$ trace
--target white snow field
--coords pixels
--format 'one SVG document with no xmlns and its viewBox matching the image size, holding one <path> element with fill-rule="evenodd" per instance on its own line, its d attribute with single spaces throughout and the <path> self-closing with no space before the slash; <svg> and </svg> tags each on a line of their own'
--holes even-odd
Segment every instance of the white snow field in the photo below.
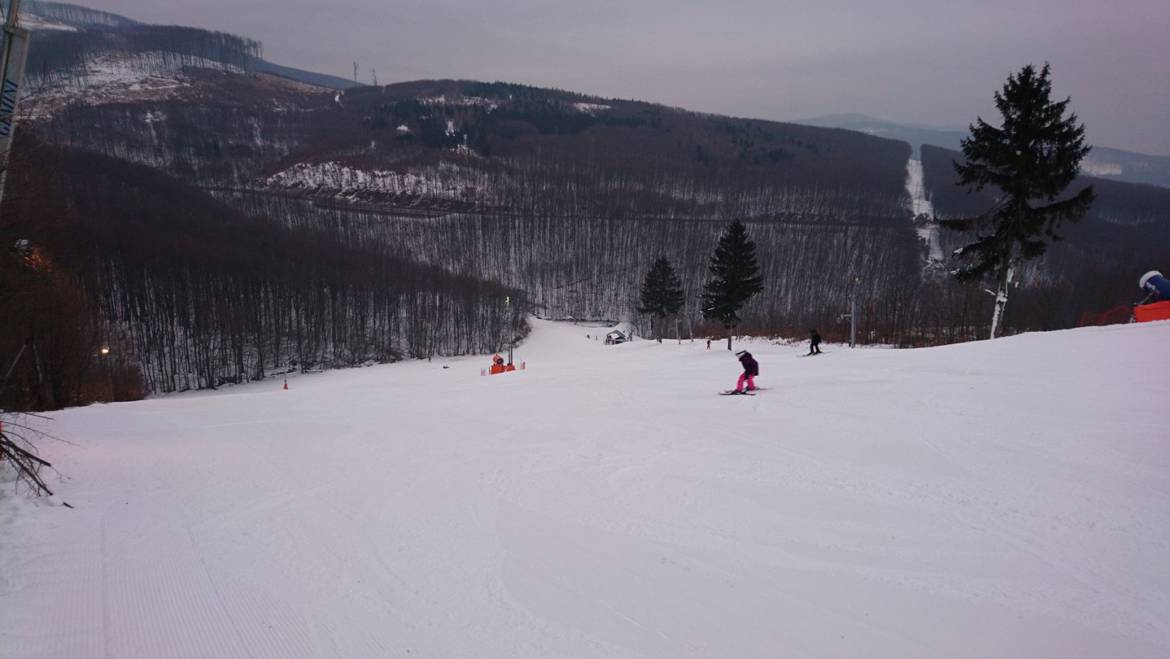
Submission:
<svg viewBox="0 0 1170 659">
<path fill-rule="evenodd" d="M 4 657 L 670 657 L 1170 657 L 1170 323 L 1088 328 L 914 351 L 831 347 L 823 357 L 799 358 L 805 347 L 747 343 L 761 362 L 763 392 L 753 397 L 717 397 L 736 380 L 738 363 L 720 344 L 638 342 L 609 347 L 585 338 L 599 329 L 535 321 L 533 336 L 518 352 L 529 370 L 481 378 L 486 357 L 409 363 L 294 377 L 285 392 L 280 381 L 59 412 L 45 428 L 77 445 L 45 441 L 43 451 L 68 478 L 54 481 L 71 509 L 6 493 L 0 501 L 0 654 Z"/>
</svg>

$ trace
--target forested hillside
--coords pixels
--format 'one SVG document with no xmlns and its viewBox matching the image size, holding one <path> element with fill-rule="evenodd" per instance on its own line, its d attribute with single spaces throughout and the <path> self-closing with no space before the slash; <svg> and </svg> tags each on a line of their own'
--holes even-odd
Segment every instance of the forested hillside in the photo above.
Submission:
<svg viewBox="0 0 1170 659">
<path fill-rule="evenodd" d="M 1018 303 L 1009 319 L 1016 327 L 1050 329 L 1074 326 L 1082 314 L 1105 311 L 1141 298 L 1136 282 L 1143 272 L 1170 264 L 1170 188 L 1124 183 L 1082 176 L 1068 188 L 1069 195 L 1091 184 L 1098 196 L 1087 216 L 1079 222 L 1065 225 L 1060 232 L 1064 239 L 1055 241 L 1044 257 L 1027 265 Z M 985 212 L 995 204 L 995 190 L 971 192 L 957 186 L 953 163 L 962 161 L 962 153 L 925 145 L 921 149 L 925 184 L 938 217 L 971 217 Z M 943 233 L 942 238 L 948 252 L 964 242 L 961 234 Z"/>
<path fill-rule="evenodd" d="M 231 208 L 189 184 L 143 166 L 73 148 L 39 144 L 27 137 L 20 141 L 0 224 L 0 240 L 20 249 L 4 253 L 4 281 L 20 282 L 0 300 L 9 319 L 0 338 L 0 354 L 14 355 L 27 344 L 3 406 L 43 408 L 74 404 L 88 397 L 125 398 L 147 391 L 173 391 L 257 379 L 290 367 L 308 369 L 495 350 L 523 333 L 523 293 L 403 259 L 373 245 L 358 247 L 341 244 L 327 231 L 307 227 L 293 228 Z M 108 353 L 90 360 L 97 346 L 108 347 Z"/>
<path fill-rule="evenodd" d="M 498 281 L 529 291 L 538 307 L 551 316 L 618 318 L 626 314 L 648 255 L 665 254 L 680 263 L 688 289 L 698 290 L 711 243 L 725 222 L 738 217 L 757 227 L 773 289 L 754 312 L 761 324 L 776 324 L 798 309 L 797 325 L 839 314 L 853 273 L 875 292 L 918 269 L 919 247 L 909 222 L 904 180 L 907 145 L 848 132 L 702 115 L 645 103 L 602 99 L 514 85 L 443 81 L 410 83 L 338 93 L 309 91 L 263 77 L 208 72 L 189 73 L 197 105 L 180 98 L 70 106 L 38 128 L 51 141 L 78 144 L 196 180 L 232 206 L 298 226 L 332 227 L 351 245 L 372 241 L 459 273 Z M 858 244 L 883 246 L 869 253 L 851 248 Z"/>
<path fill-rule="evenodd" d="M 851 297 L 857 296 L 862 340 L 906 345 L 964 340 L 980 336 L 990 303 L 980 286 L 952 283 L 915 230 L 908 187 L 909 144 L 845 130 L 701 114 L 649 103 L 495 82 L 437 80 L 335 90 L 256 70 L 261 45 L 249 39 L 185 28 L 152 26 L 101 18 L 77 28 L 37 32 L 21 133 L 36 137 L 17 145 L 27 167 L 16 175 L 31 199 L 5 208 L 4 240 L 27 239 L 61 264 L 94 317 L 92 334 L 131 344 L 147 390 L 167 391 L 265 376 L 273 370 L 493 349 L 501 345 L 513 316 L 529 311 L 551 318 L 637 319 L 635 297 L 649 263 L 666 255 L 678 269 L 687 298 L 680 324 L 686 333 L 708 333 L 698 306 L 710 251 L 726 222 L 740 218 L 757 244 L 765 289 L 744 311 L 743 332 L 798 335 L 815 325 L 829 338 L 844 336 Z M 1080 313 L 1128 297 L 1133 272 L 1151 267 L 1158 250 L 1140 238 L 1166 216 L 1166 199 L 1148 188 L 1102 182 L 1100 208 L 1031 273 L 1006 322 L 1010 330 L 1070 326 Z M 984 201 L 953 188 L 941 150 L 923 147 L 927 192 L 942 215 L 978 210 Z M 41 221 L 59 203 L 58 220 L 100 229 L 99 236 L 72 229 L 51 237 Z M 20 346 L 28 338 L 12 329 L 5 346 Z M 59 161 L 62 175 L 44 162 L 46 152 Z"/>
</svg>

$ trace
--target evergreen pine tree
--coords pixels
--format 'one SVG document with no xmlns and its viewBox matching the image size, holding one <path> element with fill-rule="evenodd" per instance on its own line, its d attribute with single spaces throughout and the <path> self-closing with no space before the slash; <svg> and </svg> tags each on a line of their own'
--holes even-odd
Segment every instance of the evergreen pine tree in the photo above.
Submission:
<svg viewBox="0 0 1170 659">
<path fill-rule="evenodd" d="M 995 103 L 1002 117 L 1002 127 L 993 127 L 979 118 L 961 144 L 966 163 L 955 163 L 959 184 L 978 191 L 990 185 L 1000 196 L 995 206 L 978 217 L 940 221 L 945 228 L 977 232 L 977 240 L 955 251 L 962 264 L 953 273 L 959 280 L 975 280 L 994 275 L 998 285 L 990 335 L 994 339 L 1000 330 L 1014 268 L 1021 262 L 1044 254 L 1048 239 L 1060 240 L 1057 230 L 1063 221 L 1077 221 L 1086 213 L 1096 196 L 1091 185 L 1072 196 L 1056 201 L 1077 176 L 1081 160 L 1091 148 L 1084 144 L 1084 127 L 1073 113 L 1063 117 L 1070 99 L 1053 103 L 1051 97 L 1048 63 L 1038 73 L 1031 64 L 1007 80 L 1002 91 L 995 94 Z"/>
<path fill-rule="evenodd" d="M 674 269 L 667 258 L 661 257 L 654 262 L 645 279 L 641 290 L 639 312 L 652 315 L 652 325 L 655 338 L 661 343 L 660 321 L 665 317 L 677 314 L 683 306 L 684 298 L 681 283 Z"/>
<path fill-rule="evenodd" d="M 755 243 L 748 238 L 745 225 L 736 219 L 723 232 L 709 264 L 710 280 L 706 283 L 702 301 L 702 310 L 705 318 L 719 321 L 728 331 L 728 349 L 732 350 L 732 330 L 740 321 L 738 311 L 750 298 L 763 290 L 762 280 L 755 256 Z"/>
</svg>

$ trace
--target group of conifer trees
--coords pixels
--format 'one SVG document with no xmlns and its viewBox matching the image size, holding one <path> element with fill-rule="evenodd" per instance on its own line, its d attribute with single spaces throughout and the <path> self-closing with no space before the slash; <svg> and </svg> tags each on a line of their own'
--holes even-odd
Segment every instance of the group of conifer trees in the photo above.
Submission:
<svg viewBox="0 0 1170 659">
<path fill-rule="evenodd" d="M 701 300 L 701 311 L 704 318 L 721 324 L 728 331 L 728 349 L 732 349 L 732 329 L 741 322 L 739 313 L 744 304 L 764 289 L 762 276 L 756 258 L 756 245 L 748 236 L 746 226 L 736 219 L 728 225 L 721 236 L 708 265 L 709 277 L 705 285 Z M 638 312 L 651 315 L 654 337 L 661 342 L 661 323 L 668 316 L 677 316 L 685 304 L 685 297 L 680 280 L 668 258 L 662 256 L 654 262 L 646 276 L 640 292 Z"/>
<path fill-rule="evenodd" d="M 1065 192 L 1078 176 L 1080 162 L 1090 149 L 1084 142 L 1084 127 L 1074 114 L 1065 115 L 1069 100 L 1051 100 L 1050 68 L 1046 63 L 1041 69 L 1028 65 L 1010 77 L 994 100 L 1002 119 L 998 128 L 979 118 L 970 128 L 971 136 L 962 142 L 965 163 L 954 163 L 959 185 L 976 192 L 989 188 L 997 193 L 993 205 L 972 216 L 940 220 L 941 227 L 976 237 L 955 252 L 957 263 L 951 274 L 958 281 L 980 282 L 988 278 L 996 286 L 990 329 L 991 339 L 1001 334 L 1005 309 L 1014 274 L 1028 261 L 1044 255 L 1050 242 L 1059 239 L 1062 225 L 1083 219 L 1097 196 L 1091 184 L 1070 195 Z M 727 226 L 710 260 L 701 308 L 704 319 L 717 322 L 728 331 L 728 349 L 732 349 L 731 332 L 741 321 L 739 310 L 764 287 L 755 256 L 755 245 L 747 236 L 745 226 L 737 220 Z M 663 256 L 653 263 L 642 286 L 637 311 L 651 316 L 654 336 L 661 340 L 661 321 L 682 311 L 685 299 L 679 278 L 669 260 Z"/>
</svg>

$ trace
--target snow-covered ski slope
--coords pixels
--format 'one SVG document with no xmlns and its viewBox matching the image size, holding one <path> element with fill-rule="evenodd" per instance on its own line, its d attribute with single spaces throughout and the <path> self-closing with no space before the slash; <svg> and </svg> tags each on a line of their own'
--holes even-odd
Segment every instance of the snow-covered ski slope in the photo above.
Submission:
<svg viewBox="0 0 1170 659">
<path fill-rule="evenodd" d="M 1170 657 L 1170 323 L 1090 328 L 922 350 L 844 349 L 802 360 L 803 347 L 750 343 L 768 389 L 751 398 L 715 395 L 735 383 L 738 362 L 720 345 L 639 342 L 609 347 L 584 338 L 598 329 L 537 322 L 531 340 L 518 351 L 528 371 L 480 378 L 486 358 L 410 363 L 297 377 L 226 390 L 60 412 L 48 427 L 76 444 L 44 443 L 45 454 L 69 477 L 58 488 L 74 510 L 7 496 L 0 501 L 0 653 L 5 657 L 898 657 Z"/>
</svg>

